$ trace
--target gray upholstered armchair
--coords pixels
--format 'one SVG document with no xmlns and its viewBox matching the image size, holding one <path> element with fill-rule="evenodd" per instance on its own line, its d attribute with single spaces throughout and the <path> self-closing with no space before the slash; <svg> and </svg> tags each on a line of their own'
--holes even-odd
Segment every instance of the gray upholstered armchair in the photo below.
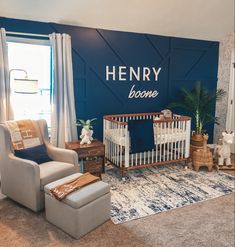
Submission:
<svg viewBox="0 0 235 247">
<path fill-rule="evenodd" d="M 16 157 L 14 151 L 10 131 L 7 127 L 6 123 L 0 124 L 0 165 L 1 187 L 2 193 L 21 204 L 37 212 L 44 208 L 44 186 L 49 183 L 79 171 L 79 169 L 77 153 L 71 150 L 57 148 L 51 145 L 49 141 L 48 134 L 47 125 L 45 120 L 32 121 L 38 136 L 42 142 L 46 147 L 48 155 L 53 161 L 46 162 L 39 165 L 33 161 Z"/>
</svg>

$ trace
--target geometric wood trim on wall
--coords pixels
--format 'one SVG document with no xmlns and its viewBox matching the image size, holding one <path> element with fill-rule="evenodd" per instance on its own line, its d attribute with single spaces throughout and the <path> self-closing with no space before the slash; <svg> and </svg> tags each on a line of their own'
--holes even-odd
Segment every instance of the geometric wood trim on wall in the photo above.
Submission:
<svg viewBox="0 0 235 247">
<path fill-rule="evenodd" d="M 196 80 L 202 80 L 207 88 L 216 89 L 217 82 L 218 54 L 219 42 L 179 38 L 137 33 L 114 31 L 48 23 L 20 20 L 4 18 L 0 18 L 0 26 L 9 31 L 48 34 L 54 32 L 67 33 L 71 36 L 75 97 L 76 110 L 77 118 L 98 118 L 97 124 L 94 131 L 97 138 L 102 139 L 102 116 L 107 114 L 145 112 L 158 111 L 166 107 L 173 100 L 179 96 L 179 91 L 181 87 L 191 88 Z M 127 77 L 127 81 L 106 81 L 105 76 L 105 65 L 114 66 L 141 67 L 161 67 L 161 71 L 157 82 L 151 80 L 151 82 L 135 81 L 130 82 Z M 156 90 L 160 93 L 156 98 L 136 99 L 128 99 L 128 94 L 133 83 L 140 90 Z M 213 137 L 213 125 L 207 127 L 210 137 Z"/>
</svg>

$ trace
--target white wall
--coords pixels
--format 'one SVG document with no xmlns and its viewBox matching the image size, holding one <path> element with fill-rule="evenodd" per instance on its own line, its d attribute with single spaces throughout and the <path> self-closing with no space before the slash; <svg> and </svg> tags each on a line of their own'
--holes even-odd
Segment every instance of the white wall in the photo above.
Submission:
<svg viewBox="0 0 235 247">
<path fill-rule="evenodd" d="M 222 101 L 216 103 L 216 116 L 220 118 L 219 119 L 220 125 L 215 125 L 214 134 L 214 142 L 217 142 L 220 137 L 221 139 L 221 132 L 225 130 L 226 128 L 227 104 L 228 106 L 228 94 L 230 78 L 230 73 L 231 57 L 232 51 L 235 47 L 235 43 L 234 39 L 235 37 L 235 33 L 233 32 L 232 32 L 227 35 L 220 41 L 219 54 L 218 78 L 218 83 L 217 88 L 221 88 L 225 90 L 227 92 L 226 95 Z"/>
</svg>

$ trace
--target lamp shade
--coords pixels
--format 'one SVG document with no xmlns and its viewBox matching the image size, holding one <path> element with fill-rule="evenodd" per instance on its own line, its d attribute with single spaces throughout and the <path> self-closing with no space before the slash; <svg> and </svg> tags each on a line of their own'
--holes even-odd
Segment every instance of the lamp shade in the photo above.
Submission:
<svg viewBox="0 0 235 247">
<path fill-rule="evenodd" d="M 16 79 L 15 77 L 14 82 L 14 91 L 15 93 L 30 94 L 34 94 L 38 93 L 38 80 L 28 79 L 27 78 L 21 79 Z"/>
</svg>

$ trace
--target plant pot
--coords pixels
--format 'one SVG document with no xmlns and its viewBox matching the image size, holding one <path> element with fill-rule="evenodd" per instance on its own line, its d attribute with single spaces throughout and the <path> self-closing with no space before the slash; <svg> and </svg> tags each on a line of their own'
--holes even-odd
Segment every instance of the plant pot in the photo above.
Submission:
<svg viewBox="0 0 235 247">
<path fill-rule="evenodd" d="M 204 138 L 203 140 L 203 135 L 201 134 L 196 134 L 194 133 L 191 137 L 191 145 L 201 147 L 203 146 Z"/>
</svg>

